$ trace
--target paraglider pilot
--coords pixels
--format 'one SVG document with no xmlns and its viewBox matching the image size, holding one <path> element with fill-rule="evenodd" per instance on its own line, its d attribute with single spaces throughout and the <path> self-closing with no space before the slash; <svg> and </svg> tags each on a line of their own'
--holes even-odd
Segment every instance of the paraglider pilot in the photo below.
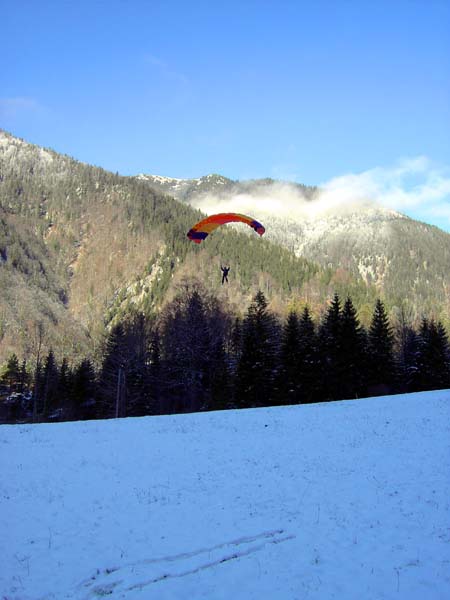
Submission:
<svg viewBox="0 0 450 600">
<path fill-rule="evenodd" d="M 221 270 L 223 274 L 222 277 L 222 286 L 226 280 L 227 284 L 228 282 L 228 275 L 230 268 L 231 267 L 225 267 L 221 266 Z"/>
</svg>

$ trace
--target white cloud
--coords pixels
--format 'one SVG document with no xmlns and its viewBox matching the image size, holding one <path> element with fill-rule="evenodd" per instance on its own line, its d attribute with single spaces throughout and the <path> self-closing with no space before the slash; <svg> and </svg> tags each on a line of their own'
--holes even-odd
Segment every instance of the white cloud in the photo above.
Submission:
<svg viewBox="0 0 450 600">
<path fill-rule="evenodd" d="M 280 216 L 290 216 L 293 212 L 303 214 L 306 208 L 306 200 L 299 191 L 293 184 L 278 182 L 260 188 L 255 193 L 241 193 L 230 196 L 206 196 L 194 198 L 193 203 L 196 207 L 209 214 L 216 212 L 226 212 L 233 211 L 252 214 L 274 213 Z"/>
<path fill-rule="evenodd" d="M 424 156 L 400 161 L 392 167 L 378 167 L 359 174 L 350 174 L 335 178 L 321 185 L 323 192 L 321 196 L 322 200 L 331 199 L 337 200 L 344 205 L 367 200 L 373 201 L 378 204 L 408 214 L 418 215 L 424 220 L 432 220 L 435 216 L 448 217 L 448 226 L 450 226 L 450 169 L 436 164 Z"/>
<path fill-rule="evenodd" d="M 319 185 L 320 191 L 312 202 L 302 195 L 301 189 L 290 183 L 275 182 L 269 186 L 259 189 L 257 193 L 238 194 L 231 197 L 209 197 L 197 198 L 194 202 L 195 206 L 207 213 L 233 211 L 247 212 L 252 214 L 275 213 L 281 216 L 293 216 L 303 218 L 312 218 L 319 217 L 329 211 L 342 213 L 351 210 L 362 204 L 374 204 L 398 211 L 421 220 L 439 225 L 450 230 L 450 169 L 436 164 L 426 157 L 421 156 L 402 160 L 390 167 L 377 167 L 358 174 L 347 174 L 330 180 Z"/>
<path fill-rule="evenodd" d="M 390 168 L 384 168 L 378 167 L 359 174 L 349 174 L 335 178 L 321 185 L 325 195 L 329 194 L 338 195 L 351 201 L 358 201 L 368 198 L 390 208 L 398 209 L 413 208 L 441 201 L 450 195 L 450 174 L 447 169 L 438 167 L 425 157 L 405 160 Z"/>
</svg>

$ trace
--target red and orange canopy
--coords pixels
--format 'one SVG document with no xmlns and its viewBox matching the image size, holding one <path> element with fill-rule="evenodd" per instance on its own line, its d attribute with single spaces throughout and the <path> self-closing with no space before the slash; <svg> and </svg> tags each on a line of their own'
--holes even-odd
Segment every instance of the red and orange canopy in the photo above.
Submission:
<svg viewBox="0 0 450 600">
<path fill-rule="evenodd" d="M 198 244 L 208 236 L 213 231 L 218 227 L 224 224 L 232 222 L 241 222 L 246 224 L 254 229 L 261 237 L 264 233 L 265 229 L 263 225 L 251 217 L 237 213 L 219 213 L 205 218 L 192 227 L 189 231 L 187 235 L 188 238 Z"/>
</svg>

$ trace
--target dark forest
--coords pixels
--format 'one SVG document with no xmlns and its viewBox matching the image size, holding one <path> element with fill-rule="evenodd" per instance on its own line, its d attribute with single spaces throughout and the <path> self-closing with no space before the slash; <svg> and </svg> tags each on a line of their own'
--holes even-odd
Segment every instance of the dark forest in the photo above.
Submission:
<svg viewBox="0 0 450 600">
<path fill-rule="evenodd" d="M 51 349 L 44 354 L 39 347 L 34 364 L 28 364 L 13 353 L 8 360 L 1 379 L 0 420 L 5 423 L 44 422 L 169 414 L 213 410 L 261 407 L 362 398 L 369 396 L 420 391 L 450 387 L 450 349 L 447 332 L 441 323 L 424 317 L 419 328 L 414 328 L 406 322 L 391 326 L 383 302 L 376 300 L 370 325 L 367 329 L 361 325 L 351 298 L 342 299 L 336 293 L 321 318 L 315 321 L 307 305 L 299 312 L 292 310 L 284 320 L 271 311 L 264 293 L 260 291 L 255 295 L 243 318 L 236 317 L 199 283 L 185 283 L 159 316 L 151 319 L 137 312 L 112 327 L 104 343 L 99 364 L 95 365 L 87 358 L 71 365 L 66 358 L 57 359 Z M 43 340 L 45 331 L 37 331 Z"/>
</svg>

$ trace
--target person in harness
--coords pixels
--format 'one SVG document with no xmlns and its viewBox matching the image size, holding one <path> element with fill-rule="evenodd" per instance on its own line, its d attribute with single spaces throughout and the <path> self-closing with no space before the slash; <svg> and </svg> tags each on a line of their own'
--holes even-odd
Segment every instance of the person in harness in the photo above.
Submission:
<svg viewBox="0 0 450 600">
<path fill-rule="evenodd" d="M 228 282 L 228 275 L 230 268 L 231 267 L 225 267 L 221 266 L 221 270 L 223 274 L 222 277 L 222 286 L 226 280 L 227 284 Z"/>
</svg>

